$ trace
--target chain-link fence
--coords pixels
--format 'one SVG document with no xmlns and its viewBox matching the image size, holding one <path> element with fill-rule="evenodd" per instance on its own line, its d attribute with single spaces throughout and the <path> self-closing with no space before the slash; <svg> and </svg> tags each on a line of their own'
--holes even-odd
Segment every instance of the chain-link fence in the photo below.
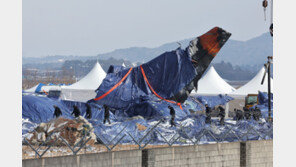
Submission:
<svg viewBox="0 0 296 167">
<path fill-rule="evenodd" d="M 237 142 L 251 140 L 265 140 L 273 138 L 273 127 L 272 123 L 264 123 L 263 128 L 259 128 L 247 121 L 239 122 L 232 124 L 227 123 L 223 126 L 207 125 L 198 128 L 192 127 L 184 126 L 185 122 L 181 122 L 175 127 L 162 127 L 164 123 L 164 118 L 155 122 L 155 124 L 150 126 L 136 134 L 128 128 L 129 124 L 118 126 L 118 133 L 109 132 L 102 126 L 97 126 L 90 129 L 84 129 L 82 134 L 77 135 L 75 129 L 76 128 L 69 128 L 57 130 L 49 134 L 43 134 L 43 136 L 35 130 L 30 133 L 34 134 L 38 140 L 27 137 L 23 137 L 23 159 L 70 155 L 93 153 L 124 150 L 140 149 L 160 147 L 167 147 L 183 145 L 194 145 L 225 142 Z"/>
</svg>

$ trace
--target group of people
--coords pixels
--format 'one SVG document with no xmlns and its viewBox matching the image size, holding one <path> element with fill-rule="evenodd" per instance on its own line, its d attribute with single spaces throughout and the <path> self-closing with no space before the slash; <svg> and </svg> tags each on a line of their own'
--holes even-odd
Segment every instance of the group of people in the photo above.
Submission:
<svg viewBox="0 0 296 167">
<path fill-rule="evenodd" d="M 219 112 L 218 116 L 220 117 L 220 124 L 223 125 L 225 124 L 224 119 L 225 121 L 225 110 L 220 104 L 218 107 Z M 206 111 L 205 109 L 206 113 L 206 117 L 205 122 L 206 124 L 210 124 L 211 122 L 211 118 L 212 108 L 210 107 L 206 104 L 205 103 Z"/>
<path fill-rule="evenodd" d="M 246 107 L 243 107 L 243 110 L 245 111 L 242 111 L 238 109 L 234 109 L 235 115 L 236 120 L 241 120 L 245 119 L 248 120 L 252 118 L 252 116 L 254 120 L 257 121 L 261 118 L 262 114 L 261 115 L 261 111 L 256 105 L 255 109 L 251 108 L 250 109 Z"/>
<path fill-rule="evenodd" d="M 234 110 L 235 114 L 235 119 L 239 121 L 244 119 L 249 120 L 253 115 L 253 119 L 257 121 L 259 120 L 261 116 L 261 112 L 259 108 L 255 106 L 255 109 L 249 109 L 245 107 L 243 108 L 244 112 L 240 110 L 235 108 Z M 210 125 L 211 121 L 212 108 L 210 107 L 206 104 L 205 107 L 205 112 L 206 116 L 205 123 Z M 110 119 L 110 110 L 108 106 L 107 105 L 103 105 L 104 111 L 104 118 L 103 122 L 105 125 L 106 121 L 110 124 L 111 124 Z M 225 121 L 225 110 L 220 104 L 218 107 L 219 112 L 218 116 L 220 117 L 220 125 L 224 125 L 225 124 L 224 119 Z M 168 106 L 170 113 L 171 117 L 170 122 L 171 127 L 176 126 L 175 119 L 175 111 L 173 107 L 172 106 Z M 91 107 L 90 105 L 86 103 L 86 112 L 85 116 L 88 120 L 92 118 L 92 112 Z M 73 112 L 70 114 L 77 118 L 81 115 L 81 113 L 79 109 L 75 104 L 73 107 Z M 54 109 L 55 107 L 54 113 L 54 117 L 59 118 L 62 114 L 61 109 L 57 106 L 55 104 Z"/>
<path fill-rule="evenodd" d="M 107 120 L 109 124 L 111 124 L 110 119 L 110 113 L 109 113 L 110 111 L 109 107 L 107 105 L 103 105 L 104 109 L 104 118 L 103 123 L 105 124 Z M 91 107 L 88 103 L 84 104 L 86 105 L 86 111 L 85 118 L 90 119 L 92 118 L 92 112 Z M 73 114 L 75 118 L 79 117 L 81 114 L 81 113 L 78 107 L 76 106 L 78 105 L 73 105 L 73 110 L 71 114 L 72 116 Z M 62 115 L 62 111 L 61 110 L 58 106 L 54 105 L 54 112 L 53 117 L 56 117 L 57 118 L 61 116 Z"/>
<path fill-rule="evenodd" d="M 244 112 L 239 109 L 234 108 L 235 115 L 234 119 L 238 121 L 241 120 L 245 119 L 247 120 L 251 119 L 252 116 L 255 121 L 259 121 L 262 115 L 260 109 L 256 106 L 254 110 L 253 108 L 249 109 L 246 107 L 243 108 Z M 225 124 L 224 119 L 225 121 L 225 110 L 220 104 L 218 107 L 219 112 L 218 116 L 220 117 L 220 125 L 224 125 Z M 212 108 L 210 107 L 207 104 L 205 105 L 206 109 L 206 117 L 205 122 L 206 124 L 210 124 L 211 122 L 211 118 Z"/>
</svg>

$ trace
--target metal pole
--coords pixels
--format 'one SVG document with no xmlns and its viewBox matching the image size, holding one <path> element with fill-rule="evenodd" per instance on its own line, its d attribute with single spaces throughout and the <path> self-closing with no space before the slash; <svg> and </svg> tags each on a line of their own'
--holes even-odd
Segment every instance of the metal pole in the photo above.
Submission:
<svg viewBox="0 0 296 167">
<path fill-rule="evenodd" d="M 271 86 L 270 81 L 270 69 L 271 63 L 269 57 L 268 60 L 268 64 L 269 62 L 268 71 L 268 119 L 271 123 L 272 120 L 271 115 L 271 88 L 270 84 Z"/>
<path fill-rule="evenodd" d="M 271 0 L 271 23 L 270 24 L 274 23 L 273 22 L 273 0 Z"/>
</svg>

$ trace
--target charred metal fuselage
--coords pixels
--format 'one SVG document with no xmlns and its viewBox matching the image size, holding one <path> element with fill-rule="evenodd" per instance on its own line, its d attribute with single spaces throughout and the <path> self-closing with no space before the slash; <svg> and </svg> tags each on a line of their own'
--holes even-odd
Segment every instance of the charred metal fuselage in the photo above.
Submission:
<svg viewBox="0 0 296 167">
<path fill-rule="evenodd" d="M 185 87 L 172 97 L 170 99 L 174 100 L 178 102 L 183 103 L 188 97 L 191 92 L 194 88 L 197 90 L 198 81 L 202 76 L 205 71 L 206 70 L 213 59 L 217 54 L 222 47 L 230 37 L 231 33 L 227 32 L 221 28 L 217 27 L 216 27 L 201 36 L 196 38 L 190 42 L 189 46 L 186 49 L 191 58 L 197 74 L 195 78 Z"/>
</svg>

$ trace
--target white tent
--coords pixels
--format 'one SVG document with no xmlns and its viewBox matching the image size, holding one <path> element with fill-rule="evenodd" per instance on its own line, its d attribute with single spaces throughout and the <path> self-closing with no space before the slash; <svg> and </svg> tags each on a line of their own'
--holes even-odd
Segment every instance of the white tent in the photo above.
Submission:
<svg viewBox="0 0 296 167">
<path fill-rule="evenodd" d="M 78 90 L 76 89 L 83 90 L 95 90 L 99 87 L 103 80 L 106 76 L 106 74 L 104 70 L 102 68 L 98 62 L 97 61 L 95 65 L 93 68 L 87 75 L 77 82 L 69 86 L 62 86 L 62 89 L 73 89 Z"/>
<path fill-rule="evenodd" d="M 235 91 L 235 88 L 234 88 L 228 84 L 225 80 L 222 79 L 216 71 L 212 65 L 209 70 L 207 72 L 198 82 L 198 89 L 196 93 L 194 90 L 193 94 L 197 93 L 198 94 L 227 94 L 232 92 Z"/>
<path fill-rule="evenodd" d="M 125 67 L 127 66 L 125 65 L 123 61 L 122 66 Z"/>
<path fill-rule="evenodd" d="M 85 102 L 95 97 L 96 95 L 95 90 L 99 87 L 106 75 L 105 71 L 104 71 L 98 62 L 97 62 L 93 68 L 87 75 L 77 82 L 69 86 L 62 86 L 61 97 L 61 98 L 65 100 L 69 100 L 76 101 Z"/>
<path fill-rule="evenodd" d="M 33 87 L 25 90 L 25 92 L 32 93 L 34 93 L 37 88 L 39 85 L 38 83 L 37 85 L 36 85 Z"/>
<path fill-rule="evenodd" d="M 265 70 L 263 66 L 261 69 L 254 78 L 247 83 L 243 86 L 238 89 L 232 93 L 230 94 L 239 95 L 256 94 L 259 92 L 257 91 L 266 92 L 268 91 L 268 78 L 267 74 L 266 74 L 264 83 L 261 86 L 261 82 L 264 75 Z M 270 77 L 271 81 L 271 90 L 272 92 L 273 84 L 273 79 L 271 78 Z"/>
<path fill-rule="evenodd" d="M 44 85 L 46 86 L 42 86 L 40 92 L 47 92 L 47 93 L 51 90 L 61 90 L 61 86 L 57 85 Z"/>
</svg>

